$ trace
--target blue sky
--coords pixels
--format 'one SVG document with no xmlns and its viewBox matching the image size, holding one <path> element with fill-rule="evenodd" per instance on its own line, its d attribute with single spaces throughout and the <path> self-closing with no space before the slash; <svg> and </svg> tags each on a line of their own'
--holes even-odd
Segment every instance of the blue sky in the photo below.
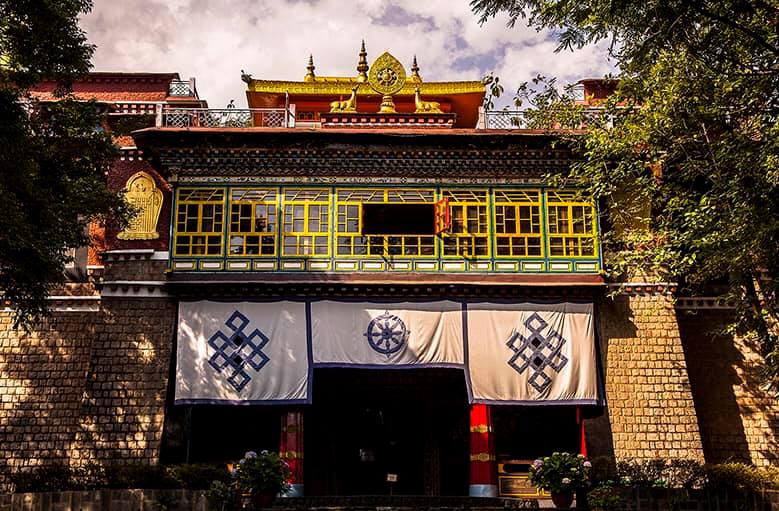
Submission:
<svg viewBox="0 0 779 511">
<path fill-rule="evenodd" d="M 94 10 L 81 20 L 81 25 L 98 48 L 93 61 L 97 71 L 136 71 L 179 72 L 183 78 L 194 76 L 201 96 L 213 107 L 223 107 L 233 98 L 238 106 L 246 106 L 244 86 L 239 77 L 242 68 L 256 78 L 302 80 L 309 54 L 314 54 L 317 75 L 348 76 L 356 74 L 357 56 L 361 39 L 365 39 L 369 63 L 386 49 L 410 68 L 412 56 L 417 55 L 422 78 L 429 81 L 456 80 L 476 80 L 493 71 L 506 86 L 506 100 L 510 100 L 519 84 L 537 75 L 556 76 L 561 83 L 573 82 L 584 77 L 601 76 L 615 69 L 607 57 L 607 44 L 603 43 L 576 51 L 555 53 L 556 41 L 550 32 L 538 32 L 519 23 L 510 29 L 501 17 L 480 26 L 466 0 L 121 0 L 95 0 Z"/>
</svg>

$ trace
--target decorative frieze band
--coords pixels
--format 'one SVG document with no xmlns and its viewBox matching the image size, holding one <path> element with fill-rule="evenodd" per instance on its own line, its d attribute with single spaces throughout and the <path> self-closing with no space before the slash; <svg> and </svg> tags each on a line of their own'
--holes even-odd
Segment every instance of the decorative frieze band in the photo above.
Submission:
<svg viewBox="0 0 779 511">
<path fill-rule="evenodd" d="M 608 284 L 609 292 L 621 295 L 633 296 L 648 295 L 671 295 L 677 291 L 677 284 L 672 282 L 629 282 L 627 283 L 614 283 Z"/>
<path fill-rule="evenodd" d="M 169 251 L 156 251 L 153 249 L 124 249 L 122 250 L 110 250 L 102 253 L 105 260 L 110 262 L 121 261 L 146 260 L 168 260 L 169 256 Z"/>
<path fill-rule="evenodd" d="M 735 304 L 724 301 L 721 297 L 713 296 L 702 296 L 697 297 L 678 297 L 675 304 L 675 308 L 681 310 L 731 310 L 736 308 Z"/>
<path fill-rule="evenodd" d="M 159 281 L 107 281 L 102 284 L 102 297 L 129 298 L 166 298 L 170 295 L 164 289 L 165 282 Z"/>
<path fill-rule="evenodd" d="M 144 159 L 143 151 L 140 150 L 134 147 L 128 147 L 121 147 L 120 152 L 119 161 L 143 161 Z"/>
</svg>

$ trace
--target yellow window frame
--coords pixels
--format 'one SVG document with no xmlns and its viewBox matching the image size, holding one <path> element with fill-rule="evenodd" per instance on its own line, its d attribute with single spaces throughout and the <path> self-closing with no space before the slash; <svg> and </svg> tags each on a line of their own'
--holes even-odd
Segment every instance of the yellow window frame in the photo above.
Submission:
<svg viewBox="0 0 779 511">
<path fill-rule="evenodd" d="M 173 253 L 175 257 L 222 257 L 224 250 L 224 218 L 226 192 L 225 188 L 179 188 L 177 194 L 176 211 L 173 246 Z M 210 248 L 219 247 L 217 252 L 208 253 Z M 204 226 L 211 224 L 212 230 L 204 230 Z M 191 230 L 186 230 L 193 221 L 195 227 Z M 187 251 L 180 251 L 181 245 L 186 245 Z"/>
<path fill-rule="evenodd" d="M 495 189 L 493 193 L 494 223 L 495 257 L 499 259 L 530 259 L 543 258 L 545 253 L 542 193 L 541 189 Z M 509 254 L 500 254 L 501 240 L 508 240 Z M 523 232 L 520 227 L 523 221 L 530 221 L 530 232 Z M 521 214 L 523 208 L 529 208 L 530 218 L 526 219 Z M 514 221 L 515 227 L 513 231 L 506 230 L 509 221 Z M 539 248 L 539 254 L 529 254 L 531 246 Z M 506 220 L 506 211 L 512 211 L 513 219 Z M 524 250 L 525 254 L 517 254 L 520 248 L 519 243 Z M 531 240 L 535 240 L 537 244 L 531 244 Z M 533 232 L 534 227 L 537 232 Z"/>
<path fill-rule="evenodd" d="M 227 246 L 228 257 L 276 257 L 278 250 L 278 235 L 279 211 L 278 203 L 279 189 L 274 187 L 261 187 L 257 188 L 234 188 L 230 190 L 230 199 Z M 269 231 L 258 230 L 256 221 L 258 208 L 264 209 L 265 217 L 261 217 L 268 219 L 266 225 L 270 227 Z M 257 247 L 258 253 L 247 253 L 247 247 L 253 245 L 249 243 L 249 239 L 254 237 L 258 239 Z M 252 222 L 251 229 L 242 231 L 240 225 L 244 219 Z M 242 238 L 241 251 L 237 253 L 233 251 L 234 243 L 238 238 Z M 250 207 L 251 217 L 243 217 L 241 210 L 246 206 Z M 267 238 L 272 238 L 272 244 L 265 243 Z M 238 210 L 237 227 L 236 229 L 236 206 Z M 265 252 L 268 246 L 272 247 L 269 252 Z"/>
<path fill-rule="evenodd" d="M 441 194 L 442 198 L 448 198 L 451 218 L 452 227 L 443 234 L 442 247 L 442 258 L 469 258 L 483 259 L 490 258 L 491 250 L 491 226 L 489 208 L 489 191 L 485 189 L 456 189 L 442 189 Z M 469 224 L 472 220 L 468 215 L 473 208 L 477 208 L 477 215 L 476 220 L 479 230 L 472 232 L 469 229 Z M 484 241 L 484 253 L 479 255 L 473 255 L 473 248 L 476 244 L 477 239 Z M 461 232 L 456 232 L 455 224 L 458 210 L 463 220 Z M 456 254 L 447 254 L 446 250 L 449 243 L 454 246 Z M 484 231 L 480 230 L 483 225 Z"/>
<path fill-rule="evenodd" d="M 434 234 L 428 235 L 405 234 L 391 235 L 362 235 L 363 226 L 362 215 L 364 203 L 396 204 L 403 203 L 426 204 L 435 204 L 436 200 L 435 188 L 378 188 L 361 187 L 357 188 L 337 188 L 335 192 L 335 257 L 365 259 L 386 257 L 401 258 L 437 258 L 437 250 Z M 349 207 L 357 207 L 357 219 L 348 215 Z M 345 230 L 353 220 L 357 220 L 357 231 Z M 355 252 L 355 246 L 365 246 L 365 254 L 360 254 Z M 349 254 L 340 253 L 340 248 L 349 246 Z M 423 247 L 430 247 L 433 252 L 426 254 L 422 252 Z M 364 238 L 364 245 L 356 245 L 357 240 Z M 417 253 L 405 253 L 413 249 Z M 342 245 L 342 240 L 349 243 Z"/>
<path fill-rule="evenodd" d="M 578 192 L 566 190 L 547 190 L 545 219 L 550 259 L 594 258 L 599 256 L 598 246 L 597 213 L 594 203 L 590 201 L 578 200 Z M 557 247 L 556 240 L 560 240 L 560 245 L 564 254 L 554 254 L 553 250 Z M 583 254 L 583 248 L 589 244 L 592 248 L 592 254 Z M 583 232 L 574 232 L 577 223 L 583 223 Z M 577 210 L 582 214 L 577 217 Z M 562 211 L 564 218 L 560 215 Z"/>
<path fill-rule="evenodd" d="M 288 258 L 304 257 L 309 258 L 328 258 L 331 254 L 330 234 L 332 222 L 330 209 L 331 205 L 331 199 L 330 188 L 306 188 L 288 187 L 281 190 L 281 207 L 279 212 L 281 219 L 280 240 L 280 256 Z M 315 218 L 319 230 L 311 229 L 311 225 Z M 296 222 L 302 222 L 302 229 L 295 229 Z M 294 247 L 294 253 L 289 253 L 286 247 Z M 317 253 L 318 247 L 324 247 L 324 251 Z M 298 217 L 298 213 L 302 213 L 302 217 Z"/>
</svg>

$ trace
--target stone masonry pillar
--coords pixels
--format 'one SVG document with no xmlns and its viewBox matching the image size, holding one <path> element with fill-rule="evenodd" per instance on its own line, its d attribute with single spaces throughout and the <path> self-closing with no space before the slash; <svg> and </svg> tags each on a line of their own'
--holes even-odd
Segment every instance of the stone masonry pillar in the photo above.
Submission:
<svg viewBox="0 0 779 511">
<path fill-rule="evenodd" d="M 614 298 L 604 298 L 600 304 L 601 350 L 604 361 L 608 414 L 613 440 L 613 448 L 616 459 L 688 458 L 703 461 L 702 443 L 683 349 L 673 302 L 665 286 L 653 284 L 628 284 L 621 295 Z"/>
</svg>

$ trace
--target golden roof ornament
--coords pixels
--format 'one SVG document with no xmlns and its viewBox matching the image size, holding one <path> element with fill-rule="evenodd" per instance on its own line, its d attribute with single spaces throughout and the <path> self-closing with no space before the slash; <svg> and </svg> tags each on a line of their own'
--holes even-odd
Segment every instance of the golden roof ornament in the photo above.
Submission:
<svg viewBox="0 0 779 511">
<path fill-rule="evenodd" d="M 304 77 L 304 82 L 311 82 L 315 81 L 315 76 L 314 72 L 315 68 L 313 60 L 313 56 L 314 55 L 310 54 L 307 68 L 307 73 Z"/>
<path fill-rule="evenodd" d="M 368 77 L 367 72 L 369 68 L 367 61 L 367 53 L 365 47 L 365 43 L 362 39 L 361 48 L 359 55 L 359 60 L 357 68 L 358 73 L 357 80 L 358 82 L 363 83 L 367 81 Z"/>
<path fill-rule="evenodd" d="M 353 113 L 357 111 L 357 91 L 360 85 L 354 85 L 351 90 L 351 95 L 349 99 L 344 101 L 342 100 L 338 101 L 334 101 L 330 103 L 330 112 L 333 113 L 338 112 L 342 112 Z"/>
<path fill-rule="evenodd" d="M 421 96 L 420 88 L 418 85 L 415 89 L 415 113 L 444 113 L 440 108 L 440 103 L 432 101 L 422 101 Z"/>
<path fill-rule="evenodd" d="M 412 72 L 410 78 L 409 76 L 409 81 L 415 83 L 422 83 L 422 79 L 419 73 L 419 67 L 418 67 L 416 55 L 414 55 L 411 70 Z"/>
<path fill-rule="evenodd" d="M 375 91 L 383 95 L 379 113 L 396 113 L 395 107 L 392 96 L 403 88 L 406 82 L 406 74 L 403 65 L 393 56 L 387 52 L 383 52 L 373 63 L 370 67 L 368 75 L 368 83 Z"/>
</svg>

